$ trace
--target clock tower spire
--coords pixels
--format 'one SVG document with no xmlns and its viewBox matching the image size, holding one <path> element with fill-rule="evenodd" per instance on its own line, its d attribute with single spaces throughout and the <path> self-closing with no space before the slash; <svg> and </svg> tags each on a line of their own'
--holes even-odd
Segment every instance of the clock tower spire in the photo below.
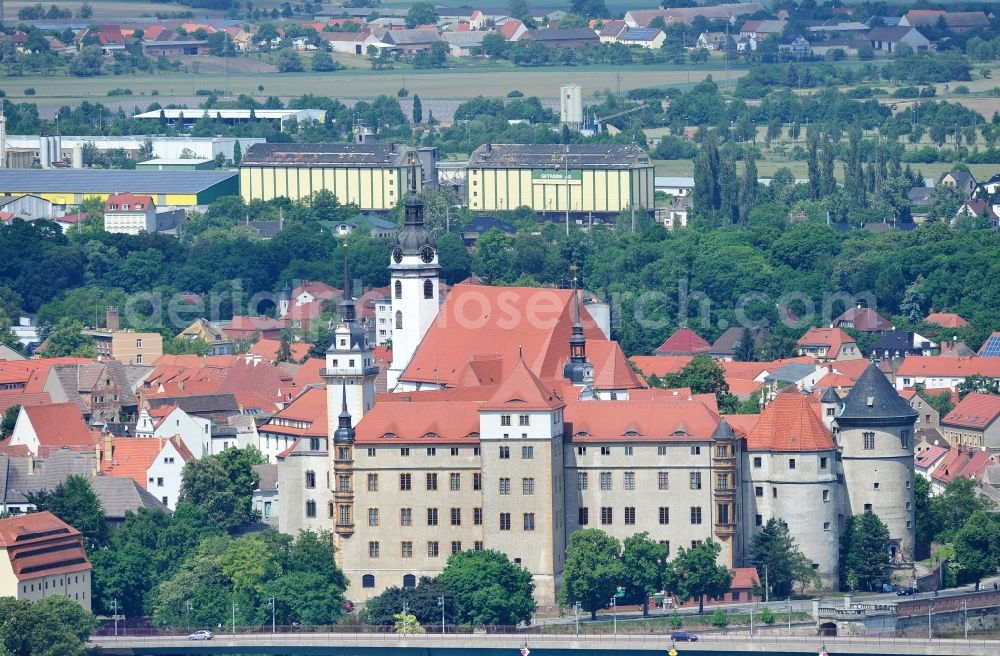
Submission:
<svg viewBox="0 0 1000 656">
<path fill-rule="evenodd" d="M 406 391 L 411 388 L 399 381 L 402 374 L 431 324 L 439 311 L 439 263 L 435 240 L 424 225 L 424 206 L 415 188 L 419 173 L 416 157 L 411 156 L 408 175 L 410 190 L 404 204 L 404 226 L 398 234 L 389 265 L 391 276 L 390 292 L 392 299 L 392 359 L 387 378 L 387 386 L 390 391 Z"/>
</svg>

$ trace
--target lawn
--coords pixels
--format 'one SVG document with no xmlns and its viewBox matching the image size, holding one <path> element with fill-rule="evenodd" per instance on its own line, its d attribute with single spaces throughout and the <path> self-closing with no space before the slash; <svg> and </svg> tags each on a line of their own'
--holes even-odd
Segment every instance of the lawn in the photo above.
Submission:
<svg viewBox="0 0 1000 656">
<path fill-rule="evenodd" d="M 635 619 L 618 619 L 618 633 L 627 633 L 666 632 L 674 628 L 671 623 L 672 618 L 668 616 L 659 616 L 641 620 Z M 593 622 L 581 615 L 580 634 L 606 634 L 614 631 L 614 620 L 605 613 L 600 615 L 600 620 Z M 707 609 L 703 615 L 686 614 L 677 616 L 681 621 L 683 629 L 703 629 L 711 627 L 713 609 Z M 541 626 L 541 632 L 547 634 L 571 634 L 576 632 L 575 622 L 566 624 L 550 624 Z M 727 615 L 730 627 L 749 627 L 750 614 L 741 612 Z M 791 617 L 793 624 L 811 620 L 811 614 L 804 612 L 793 612 Z M 775 626 L 784 624 L 788 617 L 786 613 L 774 609 Z M 755 627 L 763 627 L 759 613 L 754 614 Z"/>
</svg>

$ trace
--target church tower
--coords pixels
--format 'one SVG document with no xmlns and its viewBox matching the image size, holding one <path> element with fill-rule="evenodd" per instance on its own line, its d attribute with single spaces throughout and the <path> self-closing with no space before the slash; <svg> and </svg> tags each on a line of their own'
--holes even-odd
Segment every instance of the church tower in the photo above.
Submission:
<svg viewBox="0 0 1000 656">
<path fill-rule="evenodd" d="M 390 263 L 392 308 L 392 361 L 387 374 L 387 388 L 391 391 L 405 391 L 398 383 L 402 374 L 439 311 L 440 306 L 439 287 L 439 263 L 435 240 L 424 226 L 424 206 L 416 191 L 417 168 L 413 164 L 410 171 L 410 192 L 405 201 L 405 219 L 403 228 L 397 235 L 396 244 L 392 250 Z"/>
<path fill-rule="evenodd" d="M 337 309 L 341 320 L 330 335 L 331 341 L 326 354 L 326 364 L 322 374 L 327 386 L 328 434 L 332 436 L 338 427 L 337 418 L 333 411 L 339 404 L 342 390 L 347 409 L 355 425 L 374 405 L 375 383 L 378 371 L 371 348 L 367 341 L 363 327 L 356 321 L 355 304 L 352 298 L 346 244 L 344 248 L 344 295 Z"/>
<path fill-rule="evenodd" d="M 338 417 L 337 428 L 331 434 L 333 445 L 330 451 L 333 458 L 333 494 L 335 509 L 335 520 L 334 529 L 337 565 L 343 568 L 344 542 L 354 534 L 354 495 L 353 466 L 354 462 L 353 451 L 355 439 L 352 416 L 348 410 L 346 384 L 341 384 L 341 411 Z M 330 411 L 335 406 L 328 406 Z"/>
</svg>

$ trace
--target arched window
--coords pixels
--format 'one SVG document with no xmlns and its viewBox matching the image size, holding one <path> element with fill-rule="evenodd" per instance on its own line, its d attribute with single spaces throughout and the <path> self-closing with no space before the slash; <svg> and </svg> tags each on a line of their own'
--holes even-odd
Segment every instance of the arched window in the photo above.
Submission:
<svg viewBox="0 0 1000 656">
<path fill-rule="evenodd" d="M 426 299 L 433 299 L 433 285 L 430 280 L 426 280 L 423 285 L 424 297 Z"/>
<path fill-rule="evenodd" d="M 306 516 L 310 518 L 316 518 L 316 502 L 313 500 L 308 500 L 306 503 Z"/>
<path fill-rule="evenodd" d="M 316 487 L 316 475 L 314 471 L 310 470 L 305 472 L 305 485 L 307 489 L 312 489 Z"/>
<path fill-rule="evenodd" d="M 395 315 L 395 329 L 403 329 L 403 319 L 401 311 L 397 311 Z"/>
<path fill-rule="evenodd" d="M 403 588 L 412 588 L 416 587 L 416 577 L 412 574 L 406 574 L 403 578 Z"/>
<path fill-rule="evenodd" d="M 375 588 L 375 576 L 371 574 L 367 574 L 362 576 L 362 584 L 363 588 Z"/>
<path fill-rule="evenodd" d="M 396 299 L 402 299 L 402 288 L 401 281 L 397 280 L 394 284 L 394 294 Z"/>
</svg>

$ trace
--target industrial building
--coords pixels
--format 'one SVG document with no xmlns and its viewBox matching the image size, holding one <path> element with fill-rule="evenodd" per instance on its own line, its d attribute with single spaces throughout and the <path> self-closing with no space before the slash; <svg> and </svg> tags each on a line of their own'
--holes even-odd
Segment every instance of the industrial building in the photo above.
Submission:
<svg viewBox="0 0 1000 656">
<path fill-rule="evenodd" d="M 135 115 L 133 119 L 159 120 L 163 118 L 171 127 L 182 123 L 184 128 L 190 128 L 200 119 L 205 117 L 229 125 L 233 125 L 255 121 L 263 121 L 276 122 L 282 131 L 289 120 L 293 119 L 300 123 L 311 121 L 324 121 L 326 110 L 314 109 L 217 109 L 187 108 L 164 108 Z"/>
<path fill-rule="evenodd" d="M 381 211 L 394 209 L 410 187 L 410 160 L 415 158 L 417 166 L 423 167 L 417 151 L 402 144 L 388 143 L 366 143 L 344 144 L 319 143 L 315 144 L 257 144 L 245 151 L 240 168 L 240 190 L 245 201 L 258 200 L 269 200 L 276 197 L 287 197 L 294 201 L 306 200 L 321 189 L 333 192 L 341 203 L 356 203 L 365 211 Z M 418 172 L 416 184 L 418 188 L 422 187 L 422 175 Z"/>
<path fill-rule="evenodd" d="M 165 159 L 201 159 L 212 160 L 220 154 L 228 161 L 233 161 L 235 145 L 239 141 L 242 151 L 256 143 L 265 143 L 264 138 L 205 137 L 166 137 L 137 135 L 127 136 L 67 136 L 11 135 L 5 136 L 6 168 L 28 168 L 36 163 L 43 168 L 57 167 L 60 162 L 72 163 L 75 151 L 88 144 L 100 151 L 123 149 L 132 159 L 139 159 L 140 150 L 151 141 L 153 157 Z"/>
<path fill-rule="evenodd" d="M 87 199 L 97 197 L 104 201 L 111 195 L 125 192 L 150 196 L 158 207 L 186 208 L 207 205 L 222 196 L 239 194 L 239 179 L 236 171 L 144 171 L 105 169 L 8 169 L 0 171 L 0 198 L 30 194 L 52 202 L 57 215 Z"/>
<path fill-rule="evenodd" d="M 504 211 L 526 206 L 538 213 L 571 213 L 577 221 L 585 215 L 615 214 L 630 208 L 652 208 L 654 196 L 654 167 L 647 153 L 636 145 L 542 145 L 486 144 L 476 149 L 470 157 L 467 172 L 468 207 L 475 211 Z"/>
</svg>

